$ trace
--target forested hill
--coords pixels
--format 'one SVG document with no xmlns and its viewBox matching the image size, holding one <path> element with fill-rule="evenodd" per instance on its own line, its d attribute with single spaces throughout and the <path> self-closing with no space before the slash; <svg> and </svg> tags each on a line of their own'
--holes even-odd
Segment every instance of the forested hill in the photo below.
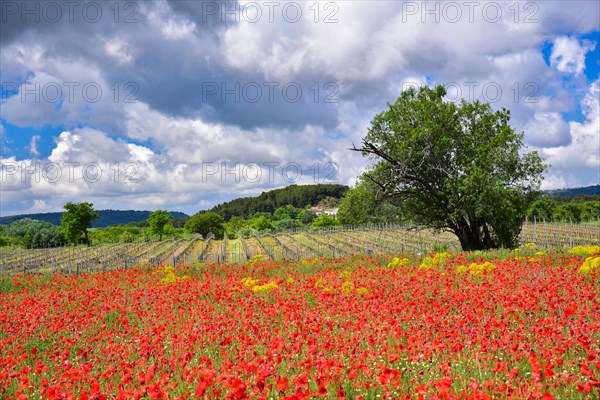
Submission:
<svg viewBox="0 0 600 400">
<path fill-rule="evenodd" d="M 600 185 L 595 185 L 593 186 L 589 186 L 585 187 L 564 189 L 554 190 L 548 191 L 546 192 L 548 196 L 553 197 L 570 198 L 580 196 L 600 196 Z"/>
<path fill-rule="evenodd" d="M 93 223 L 93 227 L 101 228 L 113 225 L 125 224 L 133 222 L 147 221 L 150 211 L 118 210 L 99 210 L 100 218 Z M 60 219 L 63 213 L 61 212 L 53 212 L 51 213 L 25 214 L 12 216 L 0 217 L 0 224 L 10 224 L 11 222 L 25 218 L 29 218 L 35 220 L 43 221 L 51 223 L 55 225 L 60 225 Z M 174 219 L 187 217 L 186 214 L 179 212 L 170 212 L 173 216 Z"/>
<path fill-rule="evenodd" d="M 239 198 L 218 205 L 209 210 L 219 214 L 228 220 L 233 216 L 238 216 L 247 218 L 258 212 L 267 212 L 272 213 L 278 208 L 289 204 L 297 208 L 303 208 L 311 205 L 315 205 L 325 198 L 330 197 L 338 199 L 342 197 L 345 192 L 350 189 L 348 186 L 337 184 L 317 184 L 315 185 L 291 185 L 281 189 L 277 189 L 262 193 L 256 197 Z"/>
</svg>

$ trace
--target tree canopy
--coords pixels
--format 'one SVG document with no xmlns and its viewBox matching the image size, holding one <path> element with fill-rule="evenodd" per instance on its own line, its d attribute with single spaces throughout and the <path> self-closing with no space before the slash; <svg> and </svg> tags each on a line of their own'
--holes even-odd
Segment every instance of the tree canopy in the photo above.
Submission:
<svg viewBox="0 0 600 400">
<path fill-rule="evenodd" d="M 161 240 L 164 233 L 165 226 L 173 221 L 173 217 L 170 213 L 165 210 L 157 210 L 150 213 L 149 217 L 147 221 L 152 233 L 158 235 L 159 235 L 159 240 Z"/>
<path fill-rule="evenodd" d="M 422 87 L 418 90 L 411 88 L 403 92 L 394 104 L 388 104 L 388 109 L 375 117 L 360 147 L 352 148 L 376 161 L 364 176 L 376 185 L 378 196 L 399 201 L 403 211 L 409 213 L 412 220 L 422 225 L 452 232 L 457 236 L 464 250 L 487 249 L 497 247 L 513 247 L 517 245 L 517 239 L 529 205 L 536 199 L 545 166 L 537 152 L 522 153 L 524 134 L 516 132 L 509 124 L 510 112 L 505 109 L 494 111 L 489 104 L 477 101 L 454 103 L 445 100 L 446 90 L 441 85 L 434 88 Z"/>
<path fill-rule="evenodd" d="M 193 215 L 186 223 L 184 228 L 193 233 L 198 233 L 205 237 L 211 232 L 215 235 L 216 238 L 222 238 L 225 231 L 223 217 L 214 212 L 204 212 Z"/>
<path fill-rule="evenodd" d="M 59 246 L 64 243 L 64 239 L 58 227 L 50 223 L 42 221 L 34 220 L 28 218 L 24 218 L 11 223 L 4 228 L 3 232 L 7 237 L 14 238 L 13 243 L 22 245 L 26 247 L 33 247 L 37 248 L 42 247 L 50 247 Z"/>
<path fill-rule="evenodd" d="M 86 244 L 90 245 L 88 229 L 92 227 L 92 223 L 100 217 L 99 213 L 93 209 L 93 203 L 87 202 L 75 203 L 69 202 L 64 205 L 65 212 L 61 217 L 61 232 L 68 241 L 72 243 L 79 243 L 83 237 Z"/>
</svg>

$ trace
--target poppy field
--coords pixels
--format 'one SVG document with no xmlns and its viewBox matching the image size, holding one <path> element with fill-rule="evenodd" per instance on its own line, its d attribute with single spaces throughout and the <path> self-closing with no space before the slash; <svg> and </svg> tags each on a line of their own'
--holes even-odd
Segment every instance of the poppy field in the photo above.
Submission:
<svg viewBox="0 0 600 400">
<path fill-rule="evenodd" d="M 541 252 L 527 246 L 514 251 L 360 256 L 273 261 L 259 254 L 243 264 L 198 264 L 176 267 L 146 267 L 73 275 L 18 275 L 0 277 L 0 398 L 7 399 L 362 399 L 496 399 L 500 398 L 565 399 L 591 399 L 600 397 L 600 247 L 586 246 L 569 251 Z"/>
</svg>

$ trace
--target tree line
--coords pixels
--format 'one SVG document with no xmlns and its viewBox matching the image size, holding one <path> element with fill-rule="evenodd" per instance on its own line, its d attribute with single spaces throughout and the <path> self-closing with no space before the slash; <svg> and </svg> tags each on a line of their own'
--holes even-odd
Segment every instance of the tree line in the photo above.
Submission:
<svg viewBox="0 0 600 400">
<path fill-rule="evenodd" d="M 327 226 L 338 225 L 339 221 L 334 217 L 326 214 L 316 215 L 310 210 L 310 206 L 297 208 L 289 204 L 277 208 L 273 213 L 265 212 L 257 212 L 248 218 L 233 216 L 227 221 L 222 215 L 212 211 L 202 211 L 185 220 L 173 218 L 173 215 L 165 210 L 157 210 L 150 213 L 143 226 L 139 223 L 112 226 L 104 228 L 93 228 L 93 222 L 100 216 L 90 202 L 75 203 L 69 202 L 64 206 L 65 210 L 61 218 L 61 225 L 57 226 L 45 221 L 39 221 L 26 218 L 14 222 L 8 225 L 0 225 L 0 246 L 13 245 L 36 248 L 61 246 L 65 244 L 83 244 L 146 241 L 154 239 L 161 240 L 165 237 L 174 238 L 182 238 L 197 234 L 205 237 L 212 232 L 217 238 L 221 238 L 226 234 L 231 240 L 241 234 L 247 236 L 259 233 L 280 231 L 286 229 L 305 227 L 319 228 Z M 339 199 L 326 197 L 321 200 L 320 205 L 333 206 L 339 204 Z"/>
</svg>

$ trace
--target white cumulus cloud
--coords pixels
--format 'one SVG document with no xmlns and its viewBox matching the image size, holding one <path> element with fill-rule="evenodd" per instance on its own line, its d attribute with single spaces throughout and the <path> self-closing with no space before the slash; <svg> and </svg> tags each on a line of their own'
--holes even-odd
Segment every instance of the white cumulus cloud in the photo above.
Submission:
<svg viewBox="0 0 600 400">
<path fill-rule="evenodd" d="M 576 75 L 580 75 L 585 70 L 585 64 L 586 54 L 595 49 L 595 43 L 587 41 L 580 41 L 575 38 L 562 36 L 555 39 L 550 57 L 550 64 L 562 72 Z"/>
</svg>

